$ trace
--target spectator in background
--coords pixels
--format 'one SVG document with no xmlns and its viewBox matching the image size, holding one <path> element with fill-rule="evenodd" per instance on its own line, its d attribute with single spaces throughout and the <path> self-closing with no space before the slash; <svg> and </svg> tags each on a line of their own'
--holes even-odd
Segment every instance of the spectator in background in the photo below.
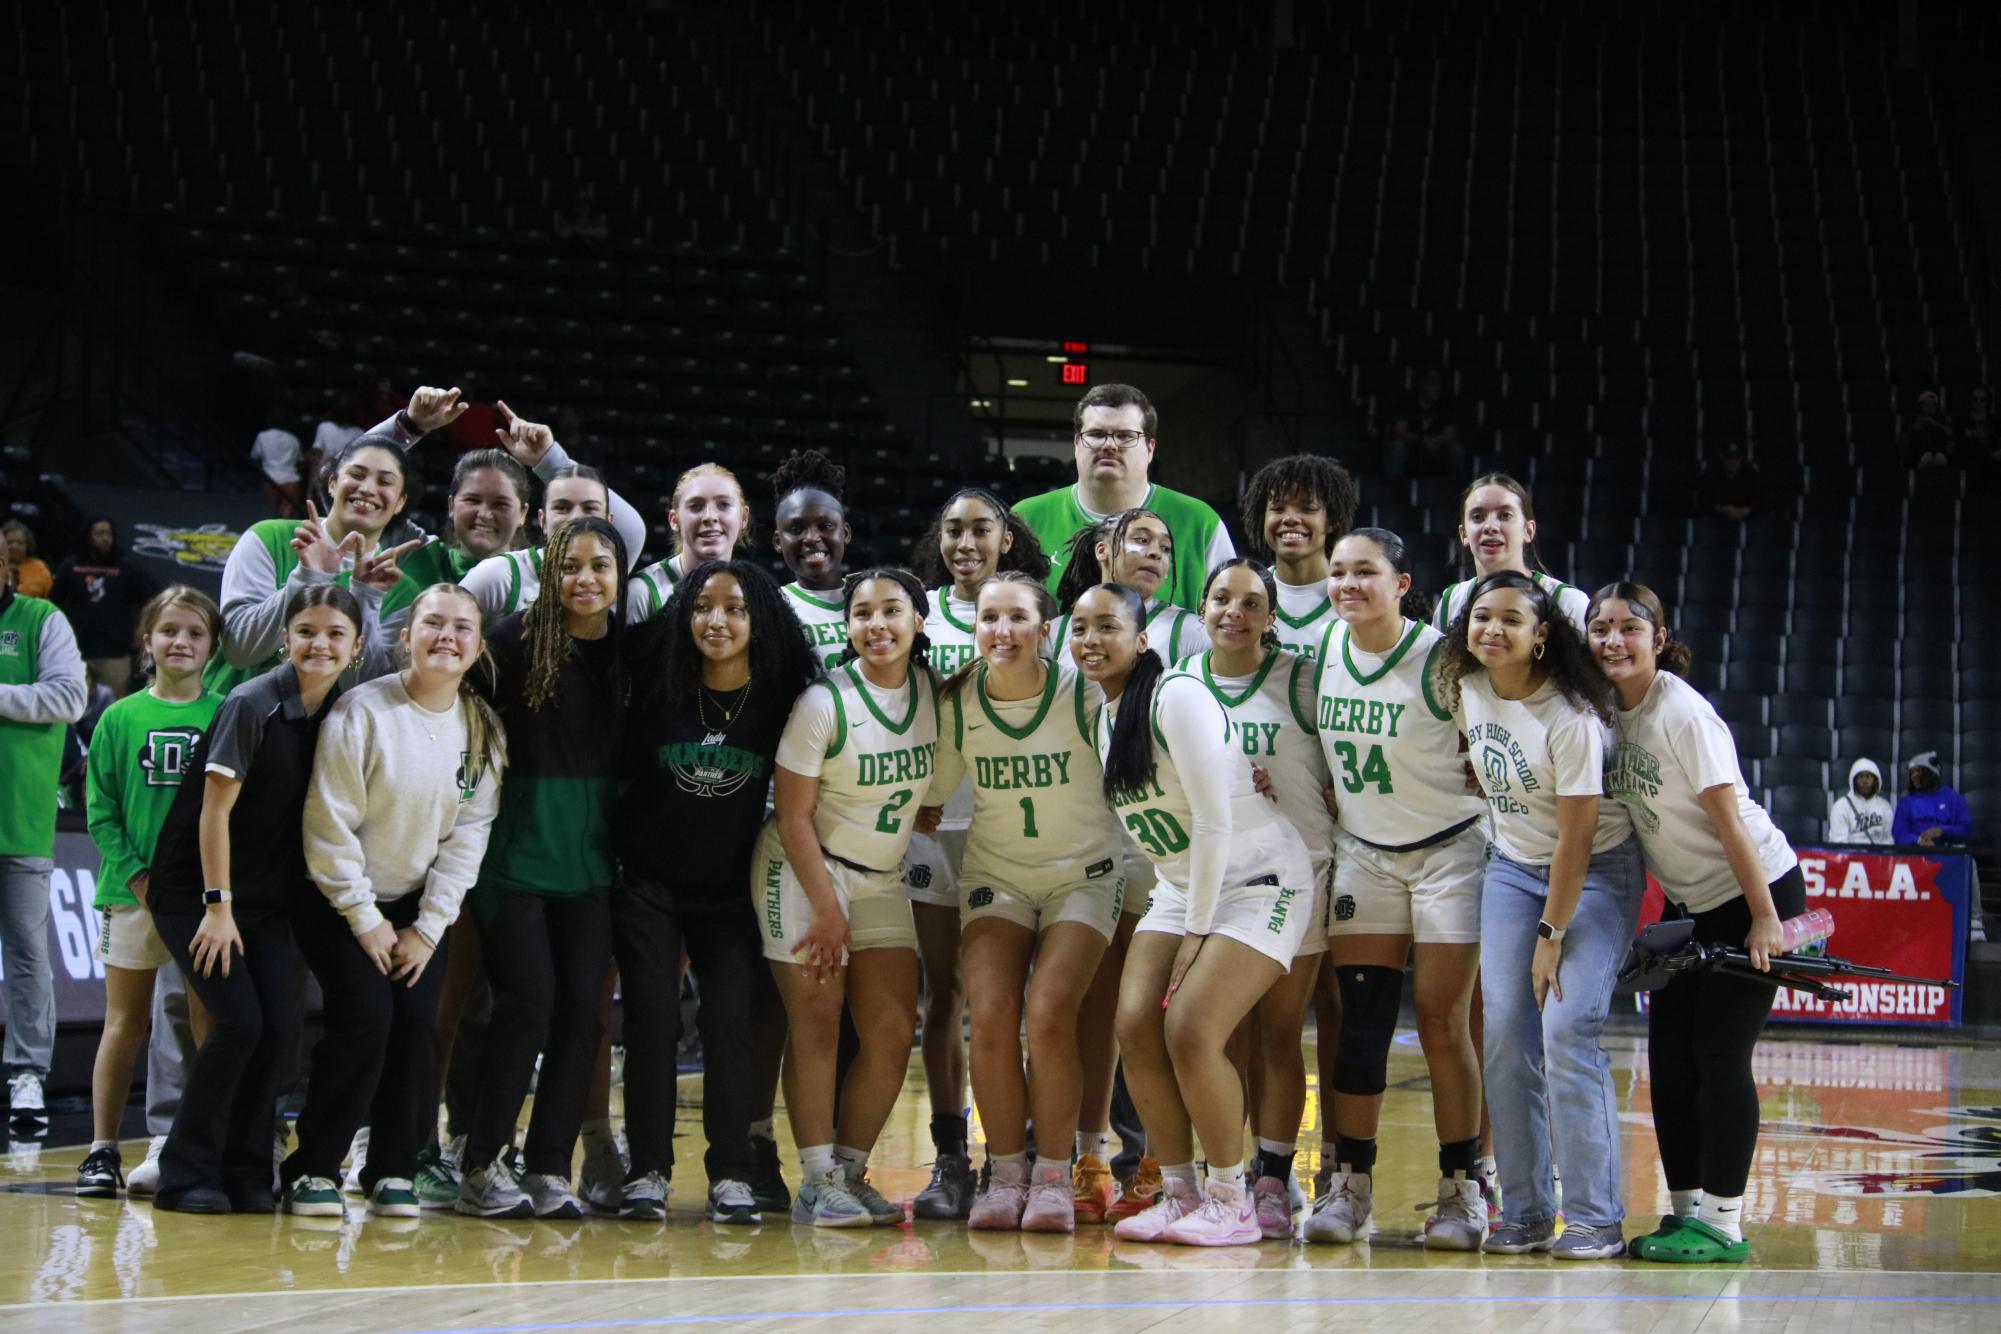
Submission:
<svg viewBox="0 0 2001 1334">
<path fill-rule="evenodd" d="M 332 408 L 328 417 L 317 423 L 311 446 L 316 460 L 332 457 L 366 430 L 366 424 L 381 420 L 403 405 L 398 404 L 387 413 L 371 416 L 367 415 L 366 396 L 373 396 L 373 390 L 363 386 L 344 395 Z"/>
<path fill-rule="evenodd" d="M 1389 466 L 1392 477 L 1459 476 L 1464 472 L 1464 449 L 1458 438 L 1455 403 L 1445 393 L 1443 372 L 1437 367 L 1426 367 L 1420 372 L 1412 389 L 1395 406 L 1389 437 Z"/>
<path fill-rule="evenodd" d="M 1741 444 L 1732 442 L 1723 445 L 1716 456 L 1704 469 L 1699 480 L 1697 498 L 1697 514 L 1703 517 L 1713 516 L 1742 522 L 1756 515 L 1762 507 L 1761 480 L 1755 466 L 1750 463 Z"/>
<path fill-rule="evenodd" d="M 1892 826 L 1893 842 L 1902 845 L 1914 844 L 1929 847 L 1967 843 L 1971 830 L 1970 812 L 1964 799 L 1942 781 L 1937 752 L 1928 751 L 1911 758 L 1908 768 L 1909 790 L 1898 800 Z"/>
<path fill-rule="evenodd" d="M 131 561 L 119 547 L 116 525 L 111 518 L 102 516 L 90 520 L 85 554 L 65 560 L 58 568 L 50 596 L 72 625 L 81 652 L 94 679 L 121 697 L 128 691 L 132 673 L 132 659 L 139 613 L 159 588 L 153 579 Z"/>
<path fill-rule="evenodd" d="M 1912 467 L 1947 466 L 1955 461 L 1955 434 L 1950 420 L 1945 414 L 1940 395 L 1936 390 L 1925 390 L 1918 395 L 1918 414 L 1905 429 L 1903 440 L 1903 448 L 1906 460 Z"/>
<path fill-rule="evenodd" d="M 256 434 L 250 454 L 265 476 L 265 504 L 275 517 L 288 518 L 303 514 L 303 490 L 301 480 L 301 443 L 296 435 L 279 427 L 267 427 Z"/>
<path fill-rule="evenodd" d="M 24 521 L 11 520 L 0 526 L 11 560 L 15 592 L 27 597 L 48 598 L 53 581 L 49 567 L 35 555 L 38 548 L 34 533 Z"/>
<path fill-rule="evenodd" d="M 1827 838 L 1830 843 L 1886 845 L 1891 843 L 1895 809 L 1881 790 L 1881 772 L 1874 760 L 1863 758 L 1855 761 L 1850 768 L 1848 790 L 1831 801 L 1827 817 Z"/>
</svg>

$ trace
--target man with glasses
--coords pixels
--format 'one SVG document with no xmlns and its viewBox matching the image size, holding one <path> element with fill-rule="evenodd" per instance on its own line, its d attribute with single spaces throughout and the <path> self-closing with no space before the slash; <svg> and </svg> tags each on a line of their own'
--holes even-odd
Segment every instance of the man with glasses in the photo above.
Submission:
<svg viewBox="0 0 2001 1334">
<path fill-rule="evenodd" d="M 1157 412 L 1141 390 L 1121 383 L 1094 386 L 1080 398 L 1073 413 L 1074 443 L 1078 481 L 1071 486 L 1021 500 L 1014 511 L 1035 533 L 1052 562 L 1049 587 L 1054 589 L 1068 560 L 1070 542 L 1077 532 L 1123 510 L 1143 506 L 1158 515 L 1165 523 L 1175 544 L 1170 572 L 1158 598 L 1195 611 L 1208 571 L 1237 553 L 1217 511 L 1199 499 L 1149 482 L 1148 470 L 1156 448 Z"/>
</svg>

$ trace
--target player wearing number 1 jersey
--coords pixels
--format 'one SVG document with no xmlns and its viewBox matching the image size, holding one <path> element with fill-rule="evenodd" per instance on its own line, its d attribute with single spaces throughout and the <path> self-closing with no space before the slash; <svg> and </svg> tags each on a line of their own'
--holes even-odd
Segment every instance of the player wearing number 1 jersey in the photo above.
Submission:
<svg viewBox="0 0 2001 1334">
<path fill-rule="evenodd" d="M 1372 1210 L 1372 1179 L 1387 1057 L 1400 1008 L 1404 965 L 1416 943 L 1415 998 L 1432 1085 L 1440 1167 L 1437 1213 L 1425 1224 L 1425 1244 L 1438 1249 L 1477 1250 L 1486 1232 L 1486 1212 L 1474 1170 L 1480 1120 L 1480 1075 L 1470 1031 L 1470 1008 L 1478 964 L 1481 878 L 1484 866 L 1483 801 L 1466 787 L 1458 728 L 1434 684 L 1440 632 L 1404 615 L 1401 603 L 1410 588 L 1409 559 L 1402 540 L 1386 530 L 1363 527 L 1344 537 L 1333 553 L 1331 582 L 1340 623 L 1330 628 L 1318 666 L 1317 719 L 1340 811 L 1329 955 L 1339 980 L 1343 1014 L 1332 1102 L 1336 1169 L 1306 1228 L 1308 1241 L 1349 1242 L 1366 1237 Z"/>
</svg>

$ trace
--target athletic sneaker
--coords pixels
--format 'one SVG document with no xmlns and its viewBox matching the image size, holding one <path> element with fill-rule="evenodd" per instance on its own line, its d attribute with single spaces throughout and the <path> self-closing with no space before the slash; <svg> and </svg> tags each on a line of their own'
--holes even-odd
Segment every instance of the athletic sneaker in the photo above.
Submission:
<svg viewBox="0 0 2001 1334">
<path fill-rule="evenodd" d="M 912 1211 L 914 1218 L 929 1220 L 960 1220 L 968 1218 L 975 1192 L 975 1176 L 968 1155 L 940 1154 L 934 1163 L 930 1182 L 913 1200 Z"/>
<path fill-rule="evenodd" d="M 1154 1158 L 1142 1156 L 1131 1180 L 1122 1191 L 1119 1197 L 1105 1213 L 1105 1221 L 1116 1224 L 1140 1215 L 1160 1202 L 1163 1182 L 1158 1162 Z"/>
<path fill-rule="evenodd" d="M 1306 1242 L 1350 1244 L 1358 1240 L 1367 1240 L 1373 1207 L 1371 1175 L 1336 1171 L 1331 1180 L 1329 1193 L 1320 1198 L 1305 1224 L 1304 1235 Z"/>
<path fill-rule="evenodd" d="M 1073 1177 L 1056 1169 L 1046 1172 L 1039 1168 L 1028 1190 L 1026 1204 L 1021 1216 L 1020 1229 L 1026 1232 L 1057 1233 L 1073 1233 L 1076 1225 Z"/>
<path fill-rule="evenodd" d="M 1539 1221 L 1520 1223 L 1504 1222 L 1487 1236 L 1482 1248 L 1486 1253 L 1517 1254 L 1549 1251 L 1556 1244 L 1555 1220 L 1545 1219 Z"/>
<path fill-rule="evenodd" d="M 78 1167 L 76 1194 L 83 1198 L 115 1198 L 124 1183 L 121 1155 L 115 1146 L 92 1150 Z"/>
<path fill-rule="evenodd" d="M 847 1183 L 850 1194 L 863 1205 L 870 1216 L 873 1226 L 900 1226 L 906 1219 L 904 1207 L 899 1203 L 890 1201 L 881 1195 L 864 1174 L 851 1177 Z"/>
<path fill-rule="evenodd" d="M 783 1177 L 779 1153 L 775 1140 L 753 1135 L 751 1142 L 755 1163 L 750 1184 L 760 1212 L 783 1213 L 792 1205 L 792 1196 Z"/>
<path fill-rule="evenodd" d="M 1289 1211 L 1291 1215 L 1295 1217 L 1309 1208 L 1310 1200 L 1301 1186 L 1295 1169 L 1289 1172 L 1286 1183 Z"/>
<path fill-rule="evenodd" d="M 1078 1156 L 1072 1172 L 1072 1193 L 1075 1222 L 1082 1224 L 1103 1224 L 1117 1199 L 1117 1183 L 1106 1162 L 1095 1155 L 1083 1154 Z"/>
<path fill-rule="evenodd" d="M 521 1189 L 531 1203 L 534 1216 L 539 1219 L 558 1220 L 580 1220 L 584 1215 L 584 1205 L 571 1188 L 567 1178 L 553 1174 L 529 1172 L 522 1177 Z"/>
<path fill-rule="evenodd" d="M 150 1139 L 144 1160 L 127 1175 L 125 1185 L 127 1195 L 135 1197 L 150 1197 L 157 1188 L 159 1177 L 159 1158 L 168 1137 L 160 1135 Z"/>
<path fill-rule="evenodd" d="M 1626 1250 L 1626 1242 L 1621 1227 L 1616 1224 L 1595 1227 L 1570 1223 L 1555 1241 L 1551 1251 L 1553 1258 L 1565 1260 L 1592 1260 L 1623 1257 Z"/>
<path fill-rule="evenodd" d="M 1480 1192 L 1480 1183 L 1475 1179 L 1458 1177 L 1440 1179 L 1436 1209 L 1423 1226 L 1423 1244 L 1428 1249 L 1459 1251 L 1477 1251 L 1488 1234 L 1486 1203 Z"/>
<path fill-rule="evenodd" d="M 9 1078 L 11 1128 L 18 1134 L 31 1138 L 47 1129 L 47 1111 L 42 1076 L 33 1071 L 22 1070 Z"/>
<path fill-rule="evenodd" d="M 1197 1208 L 1167 1226 L 1162 1239 L 1175 1244 L 1197 1246 L 1230 1246 L 1254 1244 L 1263 1239 L 1257 1211 L 1248 1193 L 1241 1188 L 1211 1181 L 1206 1197 Z"/>
<path fill-rule="evenodd" d="M 462 1183 L 462 1175 L 438 1147 L 427 1147 L 418 1154 L 416 1175 L 413 1180 L 413 1190 L 422 1209 L 451 1209 L 456 1202 Z"/>
<path fill-rule="evenodd" d="M 380 1217 L 415 1218 L 421 1215 L 422 1206 L 411 1179 L 385 1177 L 378 1180 L 368 1196 L 368 1206 L 371 1214 Z"/>
<path fill-rule="evenodd" d="M 791 1222 L 821 1227 L 869 1227 L 874 1222 L 867 1208 L 852 1193 L 837 1171 L 814 1179 L 803 1180 L 790 1205 Z"/>
<path fill-rule="evenodd" d="M 1019 1230 L 1027 1203 L 1028 1189 L 1026 1167 L 1013 1163 L 991 1161 L 987 1187 L 972 1204 L 968 1222 L 969 1228 L 982 1231 Z"/>
<path fill-rule="evenodd" d="M 311 1217 L 341 1217 L 345 1212 L 339 1185 L 331 1177 L 303 1176 L 286 1185 L 283 1195 L 283 1207 L 287 1214 Z"/>
<path fill-rule="evenodd" d="M 360 1178 L 367 1159 L 370 1130 L 365 1124 L 356 1131 L 351 1143 L 346 1171 L 342 1181 L 343 1193 L 359 1195 L 363 1193 Z"/>
<path fill-rule="evenodd" d="M 1166 1240 L 1167 1229 L 1183 1217 L 1196 1211 L 1203 1202 L 1192 1183 L 1177 1178 L 1160 1181 L 1157 1201 L 1143 1211 L 1119 1221 L 1113 1231 L 1118 1240 L 1141 1242 L 1158 1242 Z"/>
<path fill-rule="evenodd" d="M 661 1172 L 647 1172 L 622 1184 L 616 1215 L 622 1219 L 641 1221 L 657 1221 L 665 1216 L 667 1200 L 670 1192 L 670 1182 Z"/>
<path fill-rule="evenodd" d="M 741 1181 L 726 1178 L 711 1184 L 708 1194 L 709 1216 L 711 1221 L 718 1224 L 747 1225 L 761 1224 L 763 1220 L 749 1185 Z"/>
<path fill-rule="evenodd" d="M 1286 1182 L 1272 1177 L 1260 1177 L 1254 1184 L 1251 1192 L 1253 1205 L 1263 1238 L 1271 1240 L 1290 1240 L 1294 1232 L 1294 1213 Z"/>
<path fill-rule="evenodd" d="M 600 1141 L 597 1148 L 586 1155 L 580 1176 L 579 1193 L 595 1213 L 610 1215 L 619 1213 L 622 1207 L 623 1185 L 629 1170 L 628 1162 L 614 1140 Z"/>
<path fill-rule="evenodd" d="M 463 1175 L 459 1194 L 452 1207 L 457 1213 L 481 1218 L 529 1218 L 535 1213 L 533 1204 L 524 1193 L 504 1160 L 497 1157 L 494 1161 Z"/>
</svg>

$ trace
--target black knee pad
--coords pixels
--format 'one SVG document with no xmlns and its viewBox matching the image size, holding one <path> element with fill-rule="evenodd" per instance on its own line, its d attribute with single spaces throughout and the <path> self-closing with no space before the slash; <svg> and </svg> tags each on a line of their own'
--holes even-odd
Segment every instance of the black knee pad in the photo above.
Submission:
<svg viewBox="0 0 2001 1334">
<path fill-rule="evenodd" d="M 1387 1058 L 1401 1004 L 1404 970 L 1385 966 L 1349 965 L 1335 968 L 1343 1007 L 1335 1074 L 1335 1092 L 1360 1096 L 1379 1095 L 1385 1091 Z"/>
</svg>

